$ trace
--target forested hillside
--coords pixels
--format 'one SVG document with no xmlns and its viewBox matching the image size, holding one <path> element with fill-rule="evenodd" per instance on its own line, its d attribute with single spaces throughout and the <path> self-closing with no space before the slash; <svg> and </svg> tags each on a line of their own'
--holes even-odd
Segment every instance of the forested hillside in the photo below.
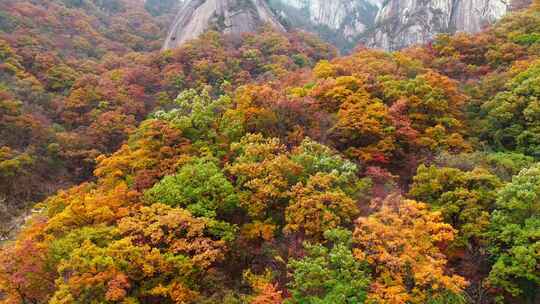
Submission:
<svg viewBox="0 0 540 304">
<path fill-rule="evenodd" d="M 383 304 L 540 303 L 540 1 L 478 34 L 440 35 L 433 43 L 390 53 L 359 47 L 350 56 L 338 57 L 335 48 L 304 32 L 281 33 L 265 26 L 258 32 L 234 37 L 211 31 L 175 50 L 158 51 L 171 18 L 161 6 L 135 0 L 27 1 L 0 0 L 0 201 L 4 223 L 31 206 L 35 212 L 14 239 L 0 249 L 0 303 L 116 303 Z"/>
<path fill-rule="evenodd" d="M 142 2 L 137 0 L 99 1 L 4 1 L 0 2 L 1 19 L 0 46 L 0 115 L 0 202 L 5 202 L 0 216 L 4 220 L 15 215 L 31 201 L 37 201 L 61 187 L 91 179 L 96 158 L 103 153 L 109 154 L 117 150 L 130 132 L 150 113 L 158 107 L 168 108 L 179 92 L 185 89 L 212 86 L 212 94 L 216 96 L 233 87 L 260 79 L 270 80 L 291 70 L 312 65 L 319 60 L 335 56 L 334 49 L 305 34 L 278 35 L 269 29 L 235 40 L 212 33 L 178 50 L 160 53 L 161 43 L 171 18 L 162 16 L 154 17 L 145 10 Z M 4 233 L 12 230 L 12 224 L 3 225 Z"/>
</svg>

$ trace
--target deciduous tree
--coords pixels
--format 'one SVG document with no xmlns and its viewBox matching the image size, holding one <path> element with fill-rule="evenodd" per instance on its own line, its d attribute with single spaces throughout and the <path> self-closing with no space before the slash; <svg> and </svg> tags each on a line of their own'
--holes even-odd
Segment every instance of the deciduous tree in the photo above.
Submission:
<svg viewBox="0 0 540 304">
<path fill-rule="evenodd" d="M 446 246 L 453 240 L 455 231 L 450 225 L 443 223 L 440 213 L 429 211 L 428 206 L 417 202 L 394 197 L 387 200 L 381 210 L 367 217 L 363 217 L 358 220 L 353 239 L 355 247 L 354 254 L 359 261 L 367 261 L 373 272 L 373 279 L 368 296 L 368 302 L 401 304 L 408 303 L 423 303 L 451 301 L 451 303 L 462 303 L 463 299 L 459 300 L 466 284 L 465 278 L 455 275 L 449 274 L 446 258 L 439 248 Z"/>
</svg>

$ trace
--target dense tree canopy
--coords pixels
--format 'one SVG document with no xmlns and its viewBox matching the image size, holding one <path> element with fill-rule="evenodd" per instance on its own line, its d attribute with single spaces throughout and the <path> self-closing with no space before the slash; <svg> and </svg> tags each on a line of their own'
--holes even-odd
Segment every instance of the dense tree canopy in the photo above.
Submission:
<svg viewBox="0 0 540 304">
<path fill-rule="evenodd" d="M 539 267 L 540 263 L 540 205 L 540 166 L 536 165 L 523 171 L 501 190 L 496 202 L 496 209 L 492 214 L 489 232 L 490 244 L 490 252 L 495 262 L 489 276 L 489 283 L 501 288 L 514 295 L 523 295 L 529 301 L 534 301 L 540 281 Z"/>
<path fill-rule="evenodd" d="M 464 278 L 456 275 L 449 275 L 445 268 L 447 263 L 446 256 L 438 249 L 454 239 L 454 229 L 448 224 L 443 223 L 439 212 L 431 212 L 425 204 L 412 201 L 403 201 L 399 198 L 390 198 L 383 205 L 381 210 L 366 218 L 360 218 L 355 229 L 353 239 L 356 246 L 354 253 L 357 259 L 367 261 L 373 269 L 374 277 L 368 297 L 371 302 L 378 303 L 464 303 L 462 293 L 467 283 Z"/>
<path fill-rule="evenodd" d="M 303 32 L 280 33 L 264 25 L 258 32 L 232 36 L 210 31 L 174 50 L 158 51 L 174 1 L 97 0 L 0 1 L 0 228 L 0 239 L 11 238 L 0 247 L 0 304 L 30 303 L 333 304 L 457 304 L 540 303 L 540 153 L 540 84 L 540 10 L 538 4 L 510 15 L 478 34 L 439 35 L 432 43 L 391 53 L 358 47 L 351 55 L 338 57 L 334 48 Z M 27 223 L 16 228 L 5 219 L 23 220 Z M 22 209 L 35 206 L 26 219 Z"/>
</svg>

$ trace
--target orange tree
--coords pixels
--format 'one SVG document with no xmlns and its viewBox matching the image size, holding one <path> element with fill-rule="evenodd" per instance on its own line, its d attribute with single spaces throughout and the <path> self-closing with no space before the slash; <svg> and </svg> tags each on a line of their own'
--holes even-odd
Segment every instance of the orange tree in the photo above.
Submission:
<svg viewBox="0 0 540 304">
<path fill-rule="evenodd" d="M 446 246 L 453 240 L 455 231 L 450 225 L 443 223 L 440 213 L 429 211 L 426 204 L 394 197 L 387 200 L 379 211 L 367 217 L 359 218 L 353 237 L 354 247 L 354 253 L 357 259 L 368 262 L 373 272 L 373 279 L 368 296 L 368 302 L 379 303 L 423 303 L 451 301 L 453 303 L 460 303 L 464 301 L 462 292 L 467 283 L 462 277 L 450 274 L 447 268 L 447 260 L 440 248 Z"/>
</svg>

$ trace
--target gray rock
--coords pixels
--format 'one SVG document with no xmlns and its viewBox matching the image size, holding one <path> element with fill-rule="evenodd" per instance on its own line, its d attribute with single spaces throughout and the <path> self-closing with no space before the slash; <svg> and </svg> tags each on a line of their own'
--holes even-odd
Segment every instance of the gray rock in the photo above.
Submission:
<svg viewBox="0 0 540 304">
<path fill-rule="evenodd" d="M 519 7 L 524 7 L 523 2 L 530 2 L 528 0 L 422 0 L 387 0 L 377 15 L 374 27 L 367 40 L 368 46 L 388 50 L 397 50 L 415 44 L 421 44 L 431 41 L 438 33 L 449 33 L 464 32 L 475 33 L 480 31 L 500 18 L 517 6 L 513 6 L 513 2 L 520 2 Z"/>
<path fill-rule="evenodd" d="M 342 49 L 347 49 L 355 46 L 362 38 L 365 32 L 374 25 L 375 18 L 379 9 L 382 4 L 382 0 L 273 0 L 269 0 L 270 5 L 275 12 L 285 21 L 283 22 L 293 28 L 297 28 L 316 33 L 324 39 L 332 43 Z"/>
<path fill-rule="evenodd" d="M 178 47 L 187 41 L 196 38 L 209 29 L 214 29 L 225 33 L 236 34 L 255 31 L 264 24 L 269 24 L 280 30 L 284 31 L 284 27 L 280 23 L 275 17 L 264 0 L 191 0 L 185 2 L 182 6 L 173 23 L 163 46 L 164 50 Z"/>
<path fill-rule="evenodd" d="M 254 31 L 261 25 L 267 22 L 279 30 L 285 30 L 284 23 L 287 28 L 308 30 L 315 33 L 343 50 L 348 50 L 361 42 L 370 47 L 388 50 L 396 50 L 416 44 L 423 44 L 430 41 L 439 33 L 469 32 L 473 33 L 481 31 L 485 27 L 499 19 L 510 10 L 522 8 L 530 4 L 531 0 L 185 0 L 173 24 L 162 49 L 174 48 L 210 29 L 234 34 Z"/>
</svg>

